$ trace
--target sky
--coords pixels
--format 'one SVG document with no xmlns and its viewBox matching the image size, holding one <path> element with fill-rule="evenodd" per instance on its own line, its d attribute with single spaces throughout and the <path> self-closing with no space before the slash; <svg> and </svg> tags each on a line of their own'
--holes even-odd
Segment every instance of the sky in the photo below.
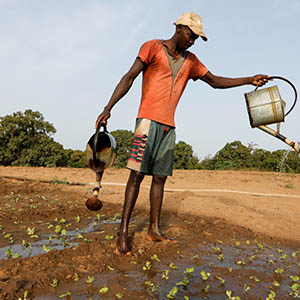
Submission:
<svg viewBox="0 0 300 300">
<path fill-rule="evenodd" d="M 49 1 L 31 0 L 0 0 L 0 117 L 28 109 L 41 112 L 47 121 L 53 124 L 57 131 L 53 138 L 67 149 L 84 150 L 89 137 L 94 133 L 96 119 L 107 103 L 116 85 L 133 63 L 142 44 L 149 39 L 169 39 L 174 33 L 174 22 L 183 12 L 194 11 L 202 17 L 204 31 L 208 38 L 208 43 L 198 39 L 190 49 L 213 74 L 228 77 L 240 77 L 258 74 L 276 75 L 288 78 L 300 92 L 300 0 L 254 0 L 250 1 L 232 0 L 197 0 L 181 1 L 175 0 L 153 1 L 129 0 L 124 1 L 104 0 L 53 0 Z M 271 151 L 290 148 L 286 144 L 256 128 L 251 128 L 244 95 L 255 88 L 250 85 L 228 89 L 214 89 L 202 81 L 190 80 L 179 104 L 175 115 L 177 142 L 183 141 L 191 145 L 195 154 L 200 159 L 212 156 L 227 144 L 239 139 L 244 145 L 254 144 L 259 148 Z M 133 130 L 141 96 L 142 73 L 135 81 L 129 92 L 113 109 L 107 127 L 109 131 L 120 129 Z M 298 103 L 281 126 L 281 133 L 295 141 L 300 141 L 300 104 Z M 277 85 L 289 109 L 294 99 L 292 89 L 283 81 L 275 80 L 265 87 Z"/>
</svg>

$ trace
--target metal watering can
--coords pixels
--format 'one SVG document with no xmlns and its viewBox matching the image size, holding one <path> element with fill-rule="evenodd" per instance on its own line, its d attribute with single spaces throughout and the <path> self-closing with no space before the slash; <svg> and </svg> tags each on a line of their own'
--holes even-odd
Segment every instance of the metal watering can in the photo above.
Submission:
<svg viewBox="0 0 300 300">
<path fill-rule="evenodd" d="M 116 152 L 117 146 L 115 138 L 110 134 L 108 132 L 105 124 L 101 123 L 94 134 L 90 138 L 86 146 L 85 155 L 86 153 L 86 163 L 89 168 L 93 170 L 96 174 L 96 180 L 95 185 L 93 189 L 93 197 L 89 198 L 86 202 L 87 208 L 91 210 L 98 210 L 102 208 L 102 202 L 98 199 L 98 195 L 101 187 L 101 182 L 103 175 L 105 169 L 110 167 L 114 163 L 116 156 Z M 103 128 L 103 131 L 100 129 Z"/>
<path fill-rule="evenodd" d="M 245 96 L 248 112 L 250 123 L 252 128 L 256 127 L 279 139 L 293 148 L 297 152 L 299 153 L 300 143 L 294 142 L 289 139 L 280 133 L 280 123 L 285 121 L 285 117 L 293 110 L 297 101 L 297 91 L 294 85 L 288 80 L 282 77 L 278 76 L 271 76 L 270 79 L 278 79 L 282 80 L 286 82 L 292 87 L 295 94 L 295 98 L 293 103 L 290 109 L 285 113 L 286 103 L 281 97 L 277 86 L 273 86 L 268 88 L 258 89 L 258 86 L 254 91 L 244 94 Z M 277 131 L 265 125 L 277 123 Z"/>
</svg>

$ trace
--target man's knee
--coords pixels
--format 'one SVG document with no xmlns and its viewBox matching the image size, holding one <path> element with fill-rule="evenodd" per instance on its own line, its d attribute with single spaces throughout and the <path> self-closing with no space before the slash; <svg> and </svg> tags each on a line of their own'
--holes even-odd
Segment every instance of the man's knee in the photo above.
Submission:
<svg viewBox="0 0 300 300">
<path fill-rule="evenodd" d="M 138 185 L 141 183 L 144 178 L 145 174 L 137 171 L 132 170 L 130 174 L 130 178 L 129 180 L 131 184 Z"/>
<path fill-rule="evenodd" d="M 153 183 L 155 184 L 164 185 L 166 181 L 167 177 L 168 176 L 157 175 L 153 175 Z"/>
</svg>

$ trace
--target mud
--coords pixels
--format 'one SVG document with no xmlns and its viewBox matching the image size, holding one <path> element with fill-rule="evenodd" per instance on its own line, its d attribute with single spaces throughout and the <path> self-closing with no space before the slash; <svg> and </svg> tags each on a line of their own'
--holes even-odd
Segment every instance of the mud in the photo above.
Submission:
<svg viewBox="0 0 300 300">
<path fill-rule="evenodd" d="M 300 243 L 288 234 L 284 237 L 254 230 L 249 226 L 237 225 L 225 218 L 209 215 L 199 212 L 195 214 L 180 213 L 171 206 L 164 207 L 162 218 L 162 227 L 165 233 L 177 239 L 177 243 L 170 242 L 156 243 L 146 240 L 148 210 L 139 205 L 134 212 L 130 228 L 130 234 L 133 252 L 131 256 L 121 257 L 114 253 L 122 208 L 123 187 L 102 189 L 100 196 L 104 206 L 99 212 L 92 212 L 86 209 L 85 201 L 91 192 L 89 186 L 85 187 L 67 184 L 67 180 L 54 180 L 44 183 L 36 179 L 28 180 L 13 179 L 2 176 L 0 180 L 0 299 L 35 299 L 39 300 L 64 299 L 236 299 L 265 299 L 274 293 L 277 299 L 292 299 L 299 296 L 299 289 Z M 165 198 L 188 199 L 196 195 L 190 192 L 172 192 Z M 219 197 L 221 203 L 230 199 L 234 202 L 234 197 L 224 196 Z M 238 214 L 237 210 L 232 209 L 232 214 Z"/>
</svg>

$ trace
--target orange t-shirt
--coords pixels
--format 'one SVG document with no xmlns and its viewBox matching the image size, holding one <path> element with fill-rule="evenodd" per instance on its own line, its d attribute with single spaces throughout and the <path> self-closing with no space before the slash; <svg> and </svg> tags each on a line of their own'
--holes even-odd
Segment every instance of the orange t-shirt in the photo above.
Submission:
<svg viewBox="0 0 300 300">
<path fill-rule="evenodd" d="M 193 53 L 187 51 L 184 62 L 174 79 L 172 79 L 172 73 L 168 58 L 161 40 L 152 40 L 143 44 L 138 53 L 138 57 L 142 62 L 146 64 L 146 68 L 143 74 L 142 93 L 141 102 L 137 118 L 145 118 L 153 120 L 163 124 L 175 127 L 174 116 L 177 105 L 189 79 L 197 80 L 206 74 L 208 70 L 198 59 Z"/>
</svg>

